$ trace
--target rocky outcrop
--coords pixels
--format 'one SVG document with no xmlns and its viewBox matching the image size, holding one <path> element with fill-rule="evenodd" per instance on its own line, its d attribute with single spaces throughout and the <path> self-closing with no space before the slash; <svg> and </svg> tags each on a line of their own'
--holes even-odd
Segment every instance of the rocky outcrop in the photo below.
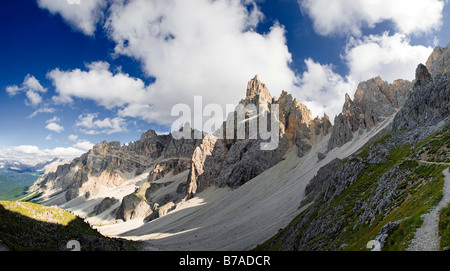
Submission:
<svg viewBox="0 0 450 271">
<path fill-rule="evenodd" d="M 96 216 L 101 214 L 119 202 L 119 200 L 114 198 L 106 197 L 97 205 L 94 208 L 93 212 L 88 215 L 90 216 Z"/>
<path fill-rule="evenodd" d="M 251 80 L 250 80 L 247 87 L 246 98 L 248 100 L 252 103 L 257 105 L 271 103 L 272 101 L 272 97 L 270 93 L 265 84 L 262 83 L 259 79 L 257 75 Z"/>
<path fill-rule="evenodd" d="M 189 169 L 191 165 L 191 160 L 188 158 L 170 158 L 158 163 L 155 167 L 150 173 L 148 179 L 149 182 L 153 182 L 158 180 L 170 173 L 174 175 L 176 175 L 184 171 Z"/>
<path fill-rule="evenodd" d="M 280 111 L 280 135 L 285 136 L 289 144 L 294 144 L 297 148 L 298 156 L 301 157 L 311 150 L 312 147 L 319 137 L 328 134 L 332 126 L 328 116 L 326 114 L 321 118 L 312 119 L 312 115 L 310 110 L 291 95 L 284 91 L 283 91 L 279 99 L 275 103 L 279 105 Z"/>
<path fill-rule="evenodd" d="M 417 67 L 416 74 L 416 78 L 413 92 L 411 96 L 397 114 L 393 122 L 393 130 L 396 131 L 403 129 L 410 129 L 424 124 L 431 125 L 438 123 L 449 115 L 450 111 L 450 74 L 449 69 L 450 63 L 448 59 L 449 57 L 450 46 L 447 46 L 446 49 L 438 48 L 432 54 L 427 62 L 427 66 L 434 71 L 429 72 L 427 67 L 421 64 Z"/>
<path fill-rule="evenodd" d="M 336 117 L 332 130 L 332 134 L 328 146 L 328 150 L 341 146 L 350 141 L 353 137 L 354 133 L 365 129 L 369 129 L 396 113 L 399 108 L 401 108 L 411 93 L 413 86 L 411 82 L 403 80 L 397 80 L 390 84 L 379 77 L 376 77 L 364 82 L 360 83 L 354 96 L 353 102 L 348 94 L 346 95 L 342 113 Z"/>
<path fill-rule="evenodd" d="M 449 44 L 444 48 L 438 46 L 434 49 L 432 54 L 431 54 L 426 63 L 426 66 L 432 76 L 433 77 L 434 77 L 440 74 L 445 74 L 449 72 L 450 70 L 450 44 Z"/>
<path fill-rule="evenodd" d="M 152 214 L 152 210 L 150 206 L 144 198 L 135 193 L 133 193 L 123 198 L 121 205 L 117 211 L 116 217 L 125 221 L 126 221 L 138 218 L 143 218 L 148 216 Z"/>
</svg>

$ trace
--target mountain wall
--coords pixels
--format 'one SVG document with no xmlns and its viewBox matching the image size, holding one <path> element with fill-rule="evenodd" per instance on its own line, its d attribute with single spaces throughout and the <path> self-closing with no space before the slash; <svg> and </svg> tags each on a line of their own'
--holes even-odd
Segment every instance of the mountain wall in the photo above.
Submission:
<svg viewBox="0 0 450 271">
<path fill-rule="evenodd" d="M 449 45 L 446 49 L 436 48 L 427 62 L 428 67 L 422 64 L 418 65 L 412 91 L 396 115 L 391 125 L 383 131 L 384 135 L 345 159 L 336 159 L 320 169 L 305 189 L 306 198 L 300 207 L 310 205 L 307 209 L 297 216 L 289 225 L 258 248 L 264 250 L 367 250 L 367 244 L 372 240 L 378 240 L 383 250 L 410 250 L 411 243 L 423 222 L 422 216 L 433 211 L 443 198 L 445 184 L 443 172 L 450 164 L 450 102 L 448 62 Z M 351 120 L 356 108 L 348 98 L 340 119 Z M 431 246 L 439 248 L 440 243 Z"/>
</svg>

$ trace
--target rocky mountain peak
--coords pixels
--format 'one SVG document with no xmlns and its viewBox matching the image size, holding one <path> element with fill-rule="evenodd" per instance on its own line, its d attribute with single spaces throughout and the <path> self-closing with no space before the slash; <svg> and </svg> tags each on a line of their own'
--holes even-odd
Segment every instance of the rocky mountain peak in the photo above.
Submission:
<svg viewBox="0 0 450 271">
<path fill-rule="evenodd" d="M 246 96 L 246 100 L 250 101 L 256 104 L 260 104 L 271 103 L 272 101 L 272 97 L 270 93 L 265 84 L 263 84 L 259 79 L 257 74 L 253 79 L 248 82 Z"/>
<path fill-rule="evenodd" d="M 158 135 L 157 135 L 156 131 L 152 130 L 149 130 L 145 132 L 141 135 L 141 140 L 149 139 L 153 138 L 157 138 Z"/>
<path fill-rule="evenodd" d="M 409 96 L 412 90 L 412 83 L 405 80 L 397 80 L 391 85 L 379 76 L 360 83 L 355 93 L 353 102 L 348 94 L 346 94 L 342 113 L 335 118 L 335 124 L 332 130 L 332 135 L 328 147 L 329 150 L 341 146 L 349 141 L 353 138 L 353 134 L 359 130 L 369 129 L 397 112 L 397 111 L 404 103 Z"/>
<path fill-rule="evenodd" d="M 416 68 L 416 82 L 414 85 L 414 91 L 397 114 L 393 122 L 393 131 L 397 131 L 403 129 L 413 128 L 425 124 L 432 125 L 438 123 L 450 114 L 450 81 L 449 62 L 446 62 L 447 66 L 440 67 L 440 71 L 448 71 L 444 74 L 436 73 L 432 76 L 425 65 L 421 64 Z M 447 45 L 446 52 L 442 52 L 441 56 L 449 52 Z"/>
<path fill-rule="evenodd" d="M 364 82 L 362 82 L 359 84 L 354 96 L 354 101 L 357 103 L 363 103 L 366 101 L 364 100 L 369 100 L 375 98 L 386 98 L 384 94 L 389 86 L 389 84 L 378 76 L 378 77 L 373 78 Z"/>
<path fill-rule="evenodd" d="M 445 74 L 450 71 L 450 44 L 449 44 L 444 48 L 437 46 L 433 51 L 433 52 L 428 59 L 426 63 L 426 66 L 432 77 L 434 77 L 439 74 Z"/>
<path fill-rule="evenodd" d="M 345 103 L 351 103 L 352 101 L 350 96 L 347 92 L 345 95 Z"/>
<path fill-rule="evenodd" d="M 310 110 L 303 104 L 301 102 L 285 91 L 282 91 L 282 93 L 277 101 L 280 107 L 280 115 L 284 115 L 299 114 L 301 117 L 301 122 L 304 123 L 310 123 L 312 119 L 312 114 Z M 282 117 L 279 118 L 282 119 Z"/>
</svg>

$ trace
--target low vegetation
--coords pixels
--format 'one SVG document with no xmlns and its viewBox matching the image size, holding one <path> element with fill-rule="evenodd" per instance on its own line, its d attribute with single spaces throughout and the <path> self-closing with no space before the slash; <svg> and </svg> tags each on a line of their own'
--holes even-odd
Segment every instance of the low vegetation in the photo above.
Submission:
<svg viewBox="0 0 450 271">
<path fill-rule="evenodd" d="M 450 250 L 450 203 L 447 207 L 442 210 L 441 211 L 440 215 L 439 230 L 439 234 L 441 238 L 441 241 L 440 246 L 441 250 Z"/>
<path fill-rule="evenodd" d="M 47 207 L 32 203 L 24 202 L 16 202 L 0 201 L 0 239 L 10 250 L 25 251 L 55 251 L 68 250 L 67 243 L 72 240 L 78 241 L 81 245 L 81 250 L 104 250 L 108 251 L 121 250 L 137 250 L 139 247 L 139 243 L 118 239 L 108 238 L 103 236 L 80 218 L 71 213 L 54 206 Z"/>
<path fill-rule="evenodd" d="M 357 155 L 352 158 L 341 161 L 341 165 L 333 169 L 335 173 L 341 167 L 353 168 L 358 166 L 362 168 L 354 181 L 342 180 L 339 185 L 337 180 L 329 180 L 330 185 L 313 193 L 305 200 L 303 205 L 313 202 L 312 206 L 297 216 L 286 228 L 282 229 L 273 237 L 256 248 L 256 250 L 279 250 L 283 248 L 283 243 L 289 242 L 293 243 L 284 249 L 298 249 L 299 242 L 302 250 L 367 250 L 367 243 L 378 235 L 383 227 L 390 222 L 398 222 L 398 226 L 390 230 L 383 250 L 405 250 L 413 239 L 416 231 L 423 223 L 421 216 L 429 211 L 441 201 L 444 178 L 442 172 L 448 165 L 434 162 L 449 161 L 450 125 L 414 145 L 405 145 L 394 147 L 380 159 L 372 158 L 391 144 L 395 143 L 395 135 L 386 135 L 363 148 Z M 441 247 L 445 249 L 450 249 L 450 206 L 441 213 L 440 233 L 442 242 Z M 380 182 L 385 175 L 383 186 L 396 185 L 389 191 L 380 190 Z M 380 205 L 380 194 L 390 198 L 387 204 Z M 326 226 L 334 229 L 317 229 Z M 304 238 L 305 234 L 313 237 Z M 324 218 L 321 223 L 316 222 Z"/>
</svg>

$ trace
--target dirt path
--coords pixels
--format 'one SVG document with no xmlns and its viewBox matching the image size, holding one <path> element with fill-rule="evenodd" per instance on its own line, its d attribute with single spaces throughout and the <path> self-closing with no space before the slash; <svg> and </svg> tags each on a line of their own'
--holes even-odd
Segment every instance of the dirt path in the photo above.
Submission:
<svg viewBox="0 0 450 271">
<path fill-rule="evenodd" d="M 417 230 L 415 236 L 407 250 L 410 251 L 438 251 L 440 246 L 439 227 L 439 216 L 441 209 L 445 208 L 450 202 L 450 176 L 449 167 L 443 171 L 444 177 L 443 197 L 441 201 L 438 206 L 434 207 L 430 212 L 422 216 L 424 221 L 422 227 Z"/>
<path fill-rule="evenodd" d="M 432 162 L 421 160 L 417 161 L 420 163 L 426 164 L 441 165 L 446 165 L 450 166 L 450 163 L 440 162 Z"/>
</svg>

